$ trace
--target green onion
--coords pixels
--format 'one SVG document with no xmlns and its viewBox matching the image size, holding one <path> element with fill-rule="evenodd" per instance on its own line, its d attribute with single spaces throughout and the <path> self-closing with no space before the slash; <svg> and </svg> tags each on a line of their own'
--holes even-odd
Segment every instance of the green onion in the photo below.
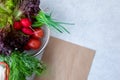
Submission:
<svg viewBox="0 0 120 80">
<path fill-rule="evenodd" d="M 61 25 L 64 24 L 68 24 L 72 25 L 70 23 L 58 22 L 53 19 L 52 20 L 51 14 L 49 15 L 45 13 L 42 11 L 40 11 L 36 17 L 35 16 L 36 20 L 33 24 L 32 26 L 35 27 L 40 27 L 45 24 L 47 27 L 56 29 L 58 31 L 61 33 L 65 32 L 70 33 L 66 28 Z"/>
</svg>

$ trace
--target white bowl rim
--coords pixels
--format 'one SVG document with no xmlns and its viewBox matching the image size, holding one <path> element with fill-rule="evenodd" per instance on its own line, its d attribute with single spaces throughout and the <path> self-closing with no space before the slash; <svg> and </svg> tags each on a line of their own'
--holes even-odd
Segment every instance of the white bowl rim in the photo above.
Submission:
<svg viewBox="0 0 120 80">
<path fill-rule="evenodd" d="M 43 52 L 49 41 L 50 37 L 50 30 L 46 25 L 47 31 L 48 29 L 48 34 L 47 39 L 43 47 L 35 54 L 32 56 L 37 56 Z"/>
</svg>

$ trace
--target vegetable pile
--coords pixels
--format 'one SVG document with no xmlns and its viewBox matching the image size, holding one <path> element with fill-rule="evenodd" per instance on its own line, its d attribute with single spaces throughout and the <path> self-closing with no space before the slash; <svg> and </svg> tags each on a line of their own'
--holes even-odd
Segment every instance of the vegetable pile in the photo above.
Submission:
<svg viewBox="0 0 120 80">
<path fill-rule="evenodd" d="M 45 25 L 50 28 L 54 28 L 55 29 L 61 33 L 65 32 L 69 33 L 69 31 L 60 24 L 66 24 L 66 23 L 55 21 L 54 22 L 54 18 L 53 20 L 50 13 L 50 15 L 45 13 L 45 12 L 41 10 L 39 6 L 40 2 L 40 0 L 0 0 L 0 52 L 1 54 L 10 55 L 12 51 L 17 50 L 21 51 L 22 52 L 27 49 L 28 50 L 33 49 L 35 50 L 40 48 L 42 43 L 40 40 L 40 39 L 44 37 L 44 31 L 40 28 L 44 25 Z"/>
<path fill-rule="evenodd" d="M 41 45 L 42 44 L 41 39 L 44 38 L 44 30 L 40 27 L 44 27 L 42 26 L 45 25 L 49 28 L 53 28 L 59 32 L 61 33 L 65 32 L 69 33 L 69 31 L 61 25 L 67 23 L 55 21 L 56 20 L 52 19 L 51 14 L 48 14 L 41 10 L 39 6 L 40 4 L 40 0 L 0 0 L 0 66 L 4 64 L 3 63 L 7 65 L 7 71 L 5 80 L 26 80 L 27 75 L 28 76 L 31 76 L 33 73 L 40 74 L 45 70 L 45 66 L 44 65 L 41 61 L 36 58 L 31 56 L 26 53 L 23 52 L 26 50 L 36 50 L 40 49 Z"/>
</svg>

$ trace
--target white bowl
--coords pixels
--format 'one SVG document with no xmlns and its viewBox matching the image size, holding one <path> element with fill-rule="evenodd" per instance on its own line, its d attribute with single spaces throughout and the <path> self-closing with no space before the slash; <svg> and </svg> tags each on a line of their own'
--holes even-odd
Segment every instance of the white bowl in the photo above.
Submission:
<svg viewBox="0 0 120 80">
<path fill-rule="evenodd" d="M 48 43 L 50 36 L 50 29 L 48 27 L 44 26 L 42 28 L 44 31 L 44 37 L 42 39 L 42 43 L 41 47 L 37 50 L 24 51 L 26 52 L 33 56 L 34 56 L 41 60 L 43 52 L 44 52 L 44 50 Z M 27 80 L 34 80 L 35 75 L 34 73 L 31 77 L 27 77 Z"/>
<path fill-rule="evenodd" d="M 50 29 L 48 27 L 44 26 L 40 28 L 42 28 L 43 29 L 44 33 L 44 37 L 41 39 L 40 39 L 42 43 L 41 47 L 40 48 L 36 50 L 32 50 L 26 51 L 25 52 L 33 56 L 38 56 L 38 55 L 43 53 L 44 50 L 48 43 L 50 36 Z"/>
</svg>

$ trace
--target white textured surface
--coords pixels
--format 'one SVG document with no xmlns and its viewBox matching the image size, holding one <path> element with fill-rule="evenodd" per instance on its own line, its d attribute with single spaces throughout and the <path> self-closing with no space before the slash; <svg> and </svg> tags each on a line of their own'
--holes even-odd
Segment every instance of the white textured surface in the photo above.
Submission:
<svg viewBox="0 0 120 80">
<path fill-rule="evenodd" d="M 54 36 L 71 42 L 96 50 L 96 55 L 90 72 L 88 80 L 120 80 L 120 0 L 41 0 L 41 6 L 43 10 L 46 10 L 47 7 L 50 11 L 53 11 L 54 18 L 61 21 L 76 23 L 72 26 L 66 26 L 71 33 L 70 35 L 68 34 L 60 34 L 56 32 L 52 32 L 52 36 Z"/>
</svg>

